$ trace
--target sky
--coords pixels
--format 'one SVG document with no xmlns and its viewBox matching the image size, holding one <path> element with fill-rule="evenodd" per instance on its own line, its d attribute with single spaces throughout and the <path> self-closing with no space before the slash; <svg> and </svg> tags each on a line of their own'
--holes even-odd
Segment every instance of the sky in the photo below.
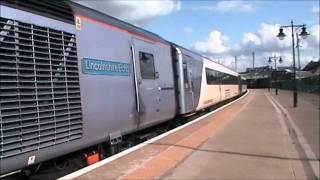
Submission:
<svg viewBox="0 0 320 180">
<path fill-rule="evenodd" d="M 305 24 L 310 35 L 305 39 L 300 38 L 300 59 L 302 69 L 310 60 L 317 61 L 319 58 L 319 0 L 293 0 L 289 1 L 263 0 L 228 1 L 182 0 L 119 0 L 115 1 L 109 0 L 73 0 L 79 3 L 143 28 L 155 33 L 170 41 L 202 54 L 235 70 L 235 55 L 237 58 L 237 72 L 244 72 L 248 67 L 252 67 L 252 52 L 255 52 L 255 67 L 268 65 L 268 57 L 273 56 L 282 56 L 283 62 L 278 66 L 289 66 L 293 63 L 291 30 L 285 28 L 284 31 L 287 36 L 284 40 L 280 41 L 276 36 L 281 25 L 290 25 L 291 20 L 297 25 Z M 295 32 L 300 33 L 302 28 L 298 28 Z"/>
</svg>

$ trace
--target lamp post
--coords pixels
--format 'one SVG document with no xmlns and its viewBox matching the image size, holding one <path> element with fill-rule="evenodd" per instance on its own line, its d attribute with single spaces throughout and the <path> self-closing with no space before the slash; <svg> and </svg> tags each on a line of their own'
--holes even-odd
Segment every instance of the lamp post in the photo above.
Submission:
<svg viewBox="0 0 320 180">
<path fill-rule="evenodd" d="M 297 107 L 297 101 L 298 103 L 297 95 L 297 91 L 296 76 L 296 72 L 295 55 L 295 47 L 294 36 L 294 32 L 301 28 L 302 30 L 300 34 L 299 34 L 304 40 L 309 34 L 306 30 L 305 24 L 301 25 L 295 25 L 293 24 L 293 20 L 291 20 L 291 24 L 286 26 L 280 26 L 279 30 L 279 34 L 276 36 L 281 40 L 283 40 L 284 39 L 286 35 L 283 31 L 283 28 L 291 28 L 292 47 L 293 63 L 293 68 L 294 74 L 293 72 L 294 80 L 293 97 L 293 106 L 296 107 Z M 297 29 L 294 29 L 295 28 Z"/>
<path fill-rule="evenodd" d="M 277 60 L 279 60 L 279 63 L 283 63 L 281 62 L 283 61 L 281 56 L 279 56 L 273 55 L 275 56 L 270 56 L 268 60 L 269 64 L 273 63 L 271 62 L 274 61 L 275 71 L 275 80 L 276 84 L 275 87 L 275 91 L 276 95 L 278 95 L 278 91 L 277 80 Z"/>
<path fill-rule="evenodd" d="M 235 70 L 237 73 L 237 56 L 235 56 Z"/>
<path fill-rule="evenodd" d="M 296 46 L 297 50 L 298 55 L 297 53 L 298 57 L 298 70 L 300 71 L 301 70 L 300 55 L 300 49 L 301 45 L 300 47 L 300 41 L 298 33 L 296 33 L 297 42 Z"/>
<path fill-rule="evenodd" d="M 271 84 L 272 86 L 271 81 L 272 69 L 272 67 L 270 71 L 270 66 L 268 66 L 268 68 L 269 74 L 268 72 L 269 76 L 269 79 L 268 92 L 270 92 Z"/>
</svg>

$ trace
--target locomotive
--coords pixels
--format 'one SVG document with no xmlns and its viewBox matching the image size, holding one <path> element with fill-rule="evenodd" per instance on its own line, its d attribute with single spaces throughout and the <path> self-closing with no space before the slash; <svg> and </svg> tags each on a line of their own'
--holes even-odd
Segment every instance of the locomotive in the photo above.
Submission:
<svg viewBox="0 0 320 180">
<path fill-rule="evenodd" d="M 238 73 L 199 54 L 164 39 L 158 35 L 94 10 L 70 1 L 46 0 L 0 0 L 0 10 L 0 144 L 0 175 L 6 174 L 13 171 L 25 169 L 45 161 L 91 146 L 102 143 L 107 143 L 113 145 L 121 142 L 121 137 L 170 120 L 177 116 L 182 116 L 194 113 L 218 103 L 237 96 L 246 91 L 246 85 Z"/>
</svg>

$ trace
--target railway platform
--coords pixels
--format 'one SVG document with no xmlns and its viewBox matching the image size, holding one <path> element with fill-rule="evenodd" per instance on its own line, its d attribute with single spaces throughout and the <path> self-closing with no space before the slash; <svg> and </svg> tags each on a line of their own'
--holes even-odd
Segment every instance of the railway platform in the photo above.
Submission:
<svg viewBox="0 0 320 180">
<path fill-rule="evenodd" d="M 319 178 L 319 99 L 318 95 L 299 94 L 299 101 L 297 109 L 292 107 L 292 92 L 279 90 L 279 95 L 275 96 L 274 91 L 262 90 L 251 90 L 248 94 L 233 102 L 206 115 L 180 127 L 111 157 L 61 178 L 59 179 L 154 179 L 158 178 L 165 179 L 315 179 Z"/>
</svg>

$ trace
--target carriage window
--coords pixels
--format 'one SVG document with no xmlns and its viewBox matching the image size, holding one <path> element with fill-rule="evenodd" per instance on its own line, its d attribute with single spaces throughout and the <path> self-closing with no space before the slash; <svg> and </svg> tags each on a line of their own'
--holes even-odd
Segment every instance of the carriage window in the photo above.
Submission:
<svg viewBox="0 0 320 180">
<path fill-rule="evenodd" d="M 206 70 L 206 74 L 207 84 L 210 85 L 220 84 L 220 81 L 219 72 L 208 68 L 204 69 Z"/>
<path fill-rule="evenodd" d="M 140 67 L 141 75 L 142 79 L 155 79 L 155 73 L 154 60 L 154 56 L 151 54 L 143 52 L 139 52 Z"/>
<path fill-rule="evenodd" d="M 247 81 L 246 83 L 246 80 L 241 78 L 241 84 L 246 85 Z"/>
<path fill-rule="evenodd" d="M 233 84 L 238 84 L 238 77 L 224 73 L 223 72 L 222 79 L 222 84 L 230 84 L 228 85 Z"/>
</svg>

